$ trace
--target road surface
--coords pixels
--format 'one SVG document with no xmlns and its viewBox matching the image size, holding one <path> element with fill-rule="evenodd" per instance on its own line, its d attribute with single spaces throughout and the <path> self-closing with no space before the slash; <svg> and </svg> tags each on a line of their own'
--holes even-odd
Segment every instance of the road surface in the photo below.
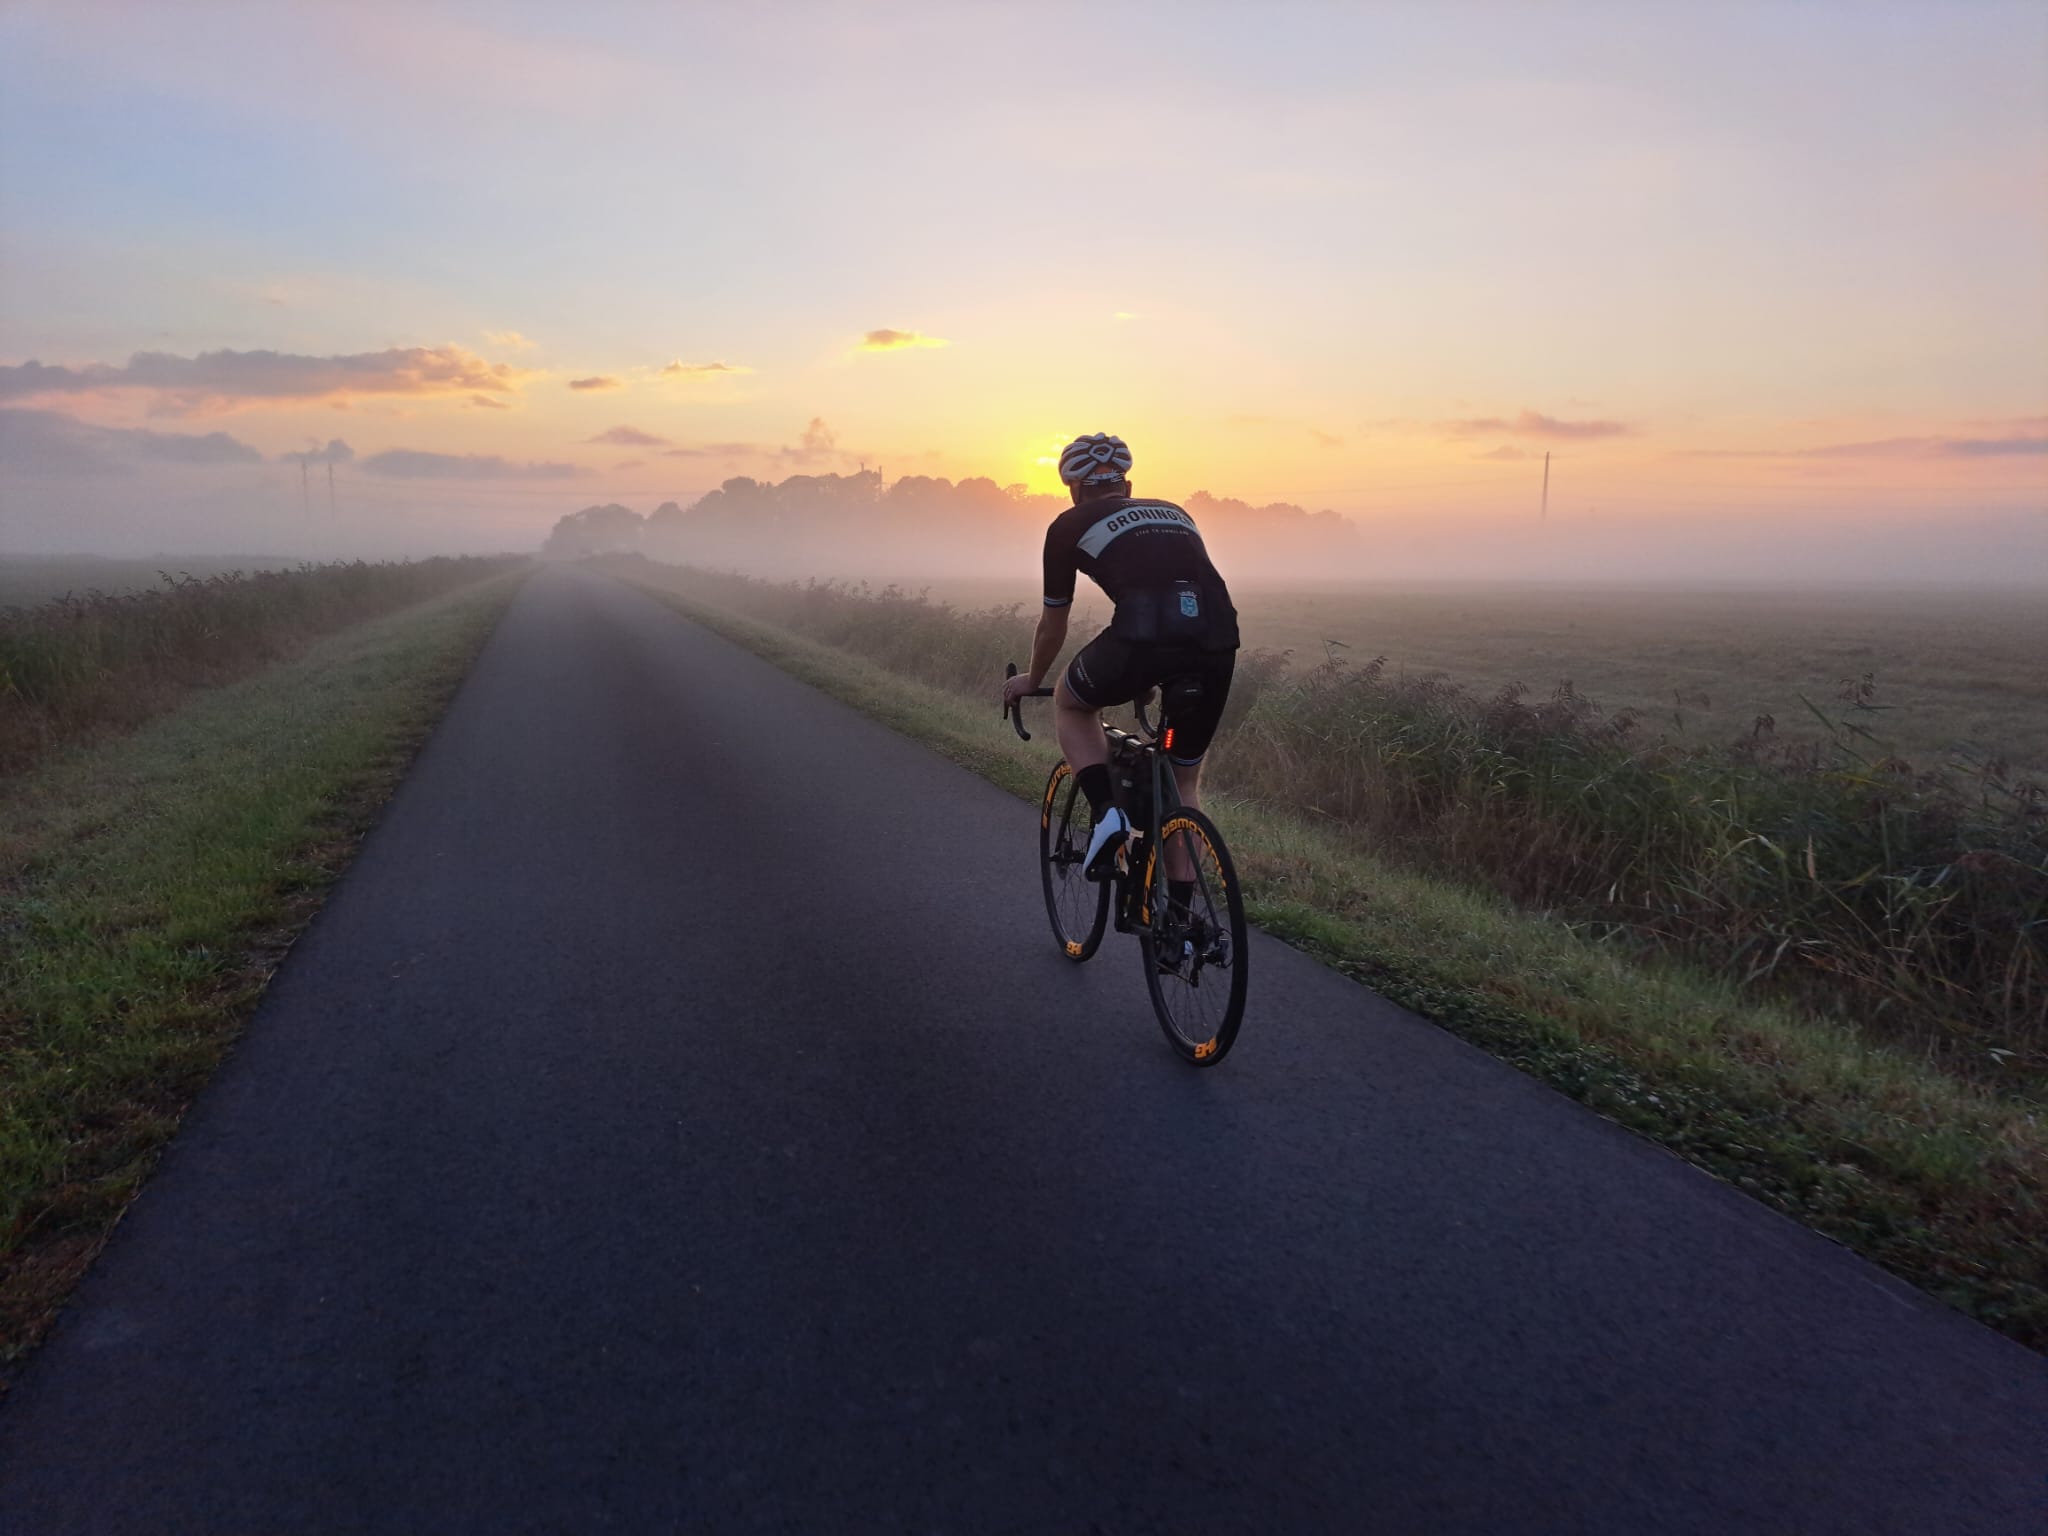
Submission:
<svg viewBox="0 0 2048 1536">
<path fill-rule="evenodd" d="M 1155 1034 L 1132 943 L 1113 936 L 1086 968 L 1061 959 L 1044 930 L 1031 809 L 630 590 L 585 572 L 551 568 L 526 585 L 400 791 L 41 1354 L 0 1409 L 0 1530 L 11 1533 L 558 1531 L 1967 1533 L 2048 1531 L 2048 1367 L 2039 1359 L 1274 941 L 1254 939 L 1252 1008 L 1235 1054 L 1214 1072 L 1184 1068 Z"/>
</svg>

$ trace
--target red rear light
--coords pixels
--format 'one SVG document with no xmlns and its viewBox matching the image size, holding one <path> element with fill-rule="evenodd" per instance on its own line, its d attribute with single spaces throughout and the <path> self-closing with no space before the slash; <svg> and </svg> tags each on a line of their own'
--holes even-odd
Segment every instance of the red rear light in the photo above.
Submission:
<svg viewBox="0 0 2048 1536">
<path fill-rule="evenodd" d="M 1174 733 L 1174 729 L 1169 727 L 1164 731 L 1163 738 L 1163 744 L 1164 748 L 1170 751 L 1173 745 Z"/>
</svg>

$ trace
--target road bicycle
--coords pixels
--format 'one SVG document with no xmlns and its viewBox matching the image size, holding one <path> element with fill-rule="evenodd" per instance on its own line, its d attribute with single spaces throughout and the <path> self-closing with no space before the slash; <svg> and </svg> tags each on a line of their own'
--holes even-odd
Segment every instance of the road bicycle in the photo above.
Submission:
<svg viewBox="0 0 2048 1536">
<path fill-rule="evenodd" d="M 1176 717 L 1198 697 L 1199 681 L 1167 683 L 1160 696 L 1160 718 L 1155 726 L 1144 695 L 1135 704 L 1137 734 L 1104 723 L 1113 785 L 1131 830 L 1105 878 L 1090 878 L 1083 867 L 1095 820 L 1064 757 L 1051 770 L 1041 802 L 1039 845 L 1045 901 L 1055 938 L 1068 958 L 1079 964 L 1093 957 L 1108 926 L 1136 936 L 1151 1001 L 1164 1034 L 1179 1055 L 1197 1066 L 1215 1066 L 1237 1038 L 1246 1002 L 1248 945 L 1241 889 L 1228 849 L 1214 824 L 1200 811 L 1182 804 L 1168 759 Z M 1029 741 L 1020 699 L 1014 711 L 1004 707 L 1021 740 Z M 1185 905 L 1173 900 L 1169 882 L 1192 883 Z M 1049 697 L 1053 690 L 1041 687 L 1022 697 Z"/>
</svg>

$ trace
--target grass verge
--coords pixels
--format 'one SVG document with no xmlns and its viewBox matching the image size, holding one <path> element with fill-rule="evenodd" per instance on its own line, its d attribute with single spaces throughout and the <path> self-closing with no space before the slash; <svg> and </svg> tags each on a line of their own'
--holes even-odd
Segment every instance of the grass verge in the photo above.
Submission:
<svg viewBox="0 0 2048 1536">
<path fill-rule="evenodd" d="M 442 557 L 406 562 L 349 562 L 265 571 L 228 571 L 205 577 L 164 574 L 160 585 L 150 590 L 68 596 L 32 608 L 0 610 L 0 771 L 19 772 L 53 751 L 132 726 L 173 707 L 192 688 L 220 685 L 286 659 L 320 636 L 466 587 L 524 564 L 524 556 Z"/>
<path fill-rule="evenodd" d="M 315 910 L 453 693 L 521 578 L 507 574 L 321 639 L 292 661 L 230 686 L 200 693 L 125 739 L 60 753 L 11 783 L 0 816 L 0 1372 L 33 1345 L 120 1217 L 197 1091 L 227 1051 L 281 957 Z"/>
<path fill-rule="evenodd" d="M 1732 983 L 1689 966 L 1624 954 L 1569 927 L 1518 911 L 1504 899 L 1392 866 L 1333 833 L 1266 808 L 1213 796 L 1241 871 L 1255 922 L 1379 991 L 2035 1349 L 2048 1348 L 2047 1139 L 2038 1109 L 1795 1008 L 1745 1000 Z M 1034 803 L 1055 750 L 1047 738 L 1025 746 L 998 723 L 992 683 L 986 704 L 640 579 L 635 583 L 705 626 Z"/>
</svg>

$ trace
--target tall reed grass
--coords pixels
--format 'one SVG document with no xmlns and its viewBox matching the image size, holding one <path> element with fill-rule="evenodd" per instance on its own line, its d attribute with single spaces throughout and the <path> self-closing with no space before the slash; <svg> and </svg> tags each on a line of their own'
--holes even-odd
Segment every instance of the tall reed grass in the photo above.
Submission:
<svg viewBox="0 0 2048 1536">
<path fill-rule="evenodd" d="M 92 592 L 31 607 L 0 610 L 0 773 L 17 771 L 54 746 L 95 730 L 128 726 L 158 711 L 186 688 L 222 682 L 290 654 L 314 637 L 512 569 L 525 557 L 443 557 L 404 563 L 355 562 L 251 573 L 231 572 L 201 578 L 165 573 L 158 588 L 123 594 Z"/>
<path fill-rule="evenodd" d="M 1649 735 L 1631 712 L 1609 714 L 1567 687 L 1537 699 L 1518 687 L 1481 697 L 1441 678 L 1393 676 L 1381 660 L 1355 666 L 1333 658 L 1303 671 L 1281 652 L 1243 655 L 1210 772 L 1215 787 L 1334 829 L 1385 857 L 1504 891 L 1522 904 L 1625 943 L 1675 950 L 1929 1053 L 1975 1077 L 2036 1090 L 2048 1083 L 2048 810 L 2041 785 L 2016 780 L 1997 762 L 1910 766 L 1884 749 L 1873 680 L 1861 679 L 1814 711 L 1826 729 L 1819 741 L 1782 742 L 1767 718 L 1736 742 L 1702 743 Z M 1014 607 L 965 612 L 895 589 L 769 582 L 686 568 L 658 567 L 659 580 L 687 595 L 855 653 L 906 676 L 992 702 L 1004 663 L 1025 655 L 1033 617 Z"/>
</svg>

